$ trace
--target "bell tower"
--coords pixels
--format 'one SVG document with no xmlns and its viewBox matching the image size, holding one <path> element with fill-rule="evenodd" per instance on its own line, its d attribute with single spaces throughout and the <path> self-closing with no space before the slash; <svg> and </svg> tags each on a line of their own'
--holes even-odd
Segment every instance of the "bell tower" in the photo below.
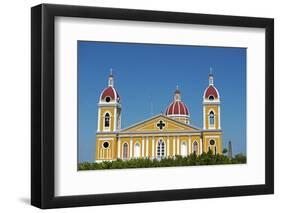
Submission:
<svg viewBox="0 0 281 213">
<path fill-rule="evenodd" d="M 111 160 L 117 160 L 117 140 L 118 142 L 117 135 L 118 132 L 121 128 L 121 108 L 120 97 L 118 93 L 114 87 L 114 78 L 111 70 L 110 74 L 108 77 L 108 85 L 101 93 L 98 104 L 98 114 L 96 138 L 96 162 L 106 161 Z"/>
<path fill-rule="evenodd" d="M 212 129 L 219 130 L 221 129 L 220 114 L 220 97 L 219 93 L 217 89 L 214 85 L 214 77 L 212 72 L 212 68 L 210 68 L 210 72 L 208 77 L 209 83 L 208 87 L 205 89 L 203 97 L 203 129 L 212 130 Z"/>
<path fill-rule="evenodd" d="M 111 70 L 110 74 L 108 78 L 108 85 L 102 92 L 99 99 L 98 106 L 98 119 L 97 132 L 115 132 L 121 129 L 121 108 L 120 97 L 118 93 L 114 87 L 114 78 Z"/>
</svg>

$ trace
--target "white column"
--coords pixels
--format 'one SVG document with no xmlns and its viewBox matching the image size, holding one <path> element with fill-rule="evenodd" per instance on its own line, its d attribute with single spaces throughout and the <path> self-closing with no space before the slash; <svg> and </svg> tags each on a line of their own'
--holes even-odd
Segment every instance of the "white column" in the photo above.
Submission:
<svg viewBox="0 0 281 213">
<path fill-rule="evenodd" d="M 148 154 L 148 150 L 149 146 L 147 145 L 149 145 L 148 136 L 146 138 L 146 157 L 150 156 Z"/>
<path fill-rule="evenodd" d="M 141 157 L 144 157 L 144 137 L 142 137 L 142 153 Z"/>
<path fill-rule="evenodd" d="M 118 139 L 118 145 L 117 154 L 119 159 L 120 159 L 121 147 L 121 141 L 119 137 Z"/>
<path fill-rule="evenodd" d="M 115 107 L 114 110 L 114 116 L 113 114 L 114 118 L 114 127 L 113 131 L 116 131 L 117 125 L 117 107 Z"/>
<path fill-rule="evenodd" d="M 202 138 L 200 138 L 200 154 L 202 154 Z"/>
<path fill-rule="evenodd" d="M 193 153 L 192 152 L 191 139 L 189 135 L 189 142 L 188 140 L 189 150 L 189 154 Z"/>
<path fill-rule="evenodd" d="M 154 154 L 154 144 L 155 140 L 154 142 L 154 137 L 153 135 L 152 142 L 152 157 L 153 159 L 155 155 Z"/>
<path fill-rule="evenodd" d="M 206 121 L 205 118 L 206 120 L 205 114 L 206 112 L 205 105 L 203 105 L 203 129 L 206 129 Z"/>
<path fill-rule="evenodd" d="M 167 138 L 167 158 L 169 155 L 169 135 Z"/>
<path fill-rule="evenodd" d="M 98 126 L 97 130 L 99 133 L 100 129 L 100 106 L 98 109 L 98 125 L 96 126 Z"/>
<path fill-rule="evenodd" d="M 175 156 L 175 135 L 173 138 L 173 156 Z"/>
<path fill-rule="evenodd" d="M 181 154 L 180 153 L 180 137 L 178 135 L 177 142 L 177 155 Z"/>
<path fill-rule="evenodd" d="M 132 155 L 133 143 L 132 136 L 130 139 L 130 159 L 134 158 L 133 157 Z"/>
<path fill-rule="evenodd" d="M 218 105 L 218 116 L 217 114 L 218 118 L 218 129 L 221 129 L 220 114 L 220 105 Z"/>
</svg>

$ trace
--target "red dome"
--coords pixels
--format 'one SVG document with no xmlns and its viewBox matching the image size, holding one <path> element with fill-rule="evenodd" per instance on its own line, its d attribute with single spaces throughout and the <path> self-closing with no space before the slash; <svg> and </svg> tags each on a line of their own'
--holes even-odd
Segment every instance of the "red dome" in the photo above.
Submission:
<svg viewBox="0 0 281 213">
<path fill-rule="evenodd" d="M 218 98 L 218 92 L 216 88 L 214 86 L 210 85 L 206 90 L 205 92 L 205 96 L 203 97 L 208 98 L 211 96 L 215 97 L 213 98 Z"/>
<path fill-rule="evenodd" d="M 189 113 L 188 109 L 185 104 L 181 101 L 175 101 L 171 103 L 168 107 L 166 111 L 166 115 L 189 115 Z"/>
<path fill-rule="evenodd" d="M 101 94 L 100 98 L 101 100 L 105 100 L 107 98 L 105 97 L 110 97 L 112 101 L 113 100 L 117 100 L 118 103 L 120 99 L 120 97 L 118 93 L 114 87 L 110 86 L 106 88 L 105 88 Z"/>
</svg>

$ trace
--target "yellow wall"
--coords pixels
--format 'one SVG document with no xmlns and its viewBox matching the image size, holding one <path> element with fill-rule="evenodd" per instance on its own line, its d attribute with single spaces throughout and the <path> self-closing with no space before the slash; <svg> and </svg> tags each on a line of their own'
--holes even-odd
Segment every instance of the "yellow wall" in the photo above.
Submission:
<svg viewBox="0 0 281 213">
<path fill-rule="evenodd" d="M 221 132 L 211 132 L 203 132 L 202 136 L 202 145 L 200 142 L 201 134 L 195 135 L 190 135 L 176 136 L 154 136 L 154 150 L 152 147 L 153 136 L 148 136 L 148 151 L 146 148 L 146 140 L 147 136 L 141 137 L 142 136 L 122 137 L 120 139 L 120 148 L 118 151 L 118 140 L 117 135 L 113 134 L 105 135 L 97 135 L 96 140 L 96 160 L 116 160 L 118 157 L 118 152 L 121 159 L 123 158 L 123 147 L 124 143 L 128 143 L 128 154 L 129 158 L 135 157 L 134 148 L 137 141 L 140 145 L 140 157 L 143 158 L 150 157 L 148 158 L 157 157 L 157 143 L 160 138 L 165 142 L 166 156 L 169 157 L 176 155 L 181 155 L 181 146 L 182 142 L 186 142 L 187 146 L 187 154 L 191 154 L 193 149 L 193 142 L 197 140 L 198 146 L 198 152 L 199 154 L 202 146 L 202 152 L 208 152 L 209 142 L 211 139 L 215 140 L 217 149 L 217 153 L 222 153 Z M 107 149 L 103 149 L 102 145 L 105 141 L 109 142 L 111 146 Z M 142 151 L 143 147 L 144 145 L 144 152 Z M 168 137 L 169 137 L 169 146 L 168 143 Z M 144 138 L 144 143 L 142 139 L 142 138 Z M 175 143 L 173 142 L 175 138 Z M 151 152 L 154 151 L 154 154 Z"/>
<path fill-rule="evenodd" d="M 116 135 L 97 135 L 96 138 L 96 160 L 116 160 L 117 158 L 117 140 Z M 109 143 L 109 146 L 106 150 L 103 146 L 104 141 Z"/>
<path fill-rule="evenodd" d="M 217 147 L 217 154 L 221 154 L 222 152 L 222 136 L 221 132 L 215 132 L 211 131 L 213 132 L 203 132 L 203 150 L 204 152 L 208 152 L 209 142 L 212 138 L 215 142 L 215 146 Z M 214 150 L 211 145 L 211 148 L 214 154 Z"/>
<path fill-rule="evenodd" d="M 150 120 L 144 123 L 125 130 L 117 134 L 110 132 L 106 134 L 97 133 L 96 138 L 96 160 L 116 160 L 118 157 L 123 158 L 123 146 L 126 141 L 128 145 L 128 158 L 135 158 L 135 145 L 138 141 L 140 145 L 140 158 L 147 158 L 157 157 L 157 143 L 160 138 L 165 142 L 165 156 L 170 156 L 181 155 L 181 145 L 184 140 L 187 145 L 187 154 L 191 154 L 193 149 L 193 142 L 197 140 L 198 146 L 198 154 L 202 152 L 208 152 L 209 140 L 214 139 L 216 143 L 217 153 L 222 153 L 222 146 L 221 131 L 201 131 L 195 128 L 174 121 L 164 117 Z M 101 131 L 104 123 L 103 115 L 107 112 L 114 113 L 114 107 L 105 107 L 100 110 L 101 118 L 100 125 Z M 159 136 L 160 129 L 156 125 L 160 120 L 163 120 L 166 124 L 165 128 L 161 132 L 161 136 Z M 217 106 L 206 106 L 206 112 L 212 109 L 216 115 L 218 112 Z M 114 116 L 111 116 L 110 125 L 110 130 L 113 131 L 114 120 Z M 109 142 L 110 146 L 109 148 L 105 149 L 102 145 L 105 141 Z M 215 122 L 217 128 L 218 126 L 218 117 L 215 115 Z M 185 133 L 183 135 L 177 134 L 177 132 Z M 152 142 L 154 137 L 154 143 Z"/>
</svg>

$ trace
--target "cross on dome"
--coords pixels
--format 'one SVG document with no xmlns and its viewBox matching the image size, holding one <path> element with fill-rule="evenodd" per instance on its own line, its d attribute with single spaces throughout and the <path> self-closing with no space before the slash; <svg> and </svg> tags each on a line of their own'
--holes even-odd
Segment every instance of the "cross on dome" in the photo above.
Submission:
<svg viewBox="0 0 281 213">
<path fill-rule="evenodd" d="M 214 85 L 213 71 L 211 66 L 210 68 L 209 77 L 209 85 Z"/>
<path fill-rule="evenodd" d="M 175 102 L 176 101 L 180 101 L 181 99 L 179 87 L 177 84 L 176 89 L 174 97 Z"/>
<path fill-rule="evenodd" d="M 212 67 L 210 67 L 209 75 L 213 75 L 212 71 Z"/>
<path fill-rule="evenodd" d="M 114 85 L 114 80 L 113 75 L 112 71 L 113 73 L 112 68 L 110 68 L 110 74 L 108 78 L 108 86 L 109 86 L 113 87 Z"/>
</svg>

